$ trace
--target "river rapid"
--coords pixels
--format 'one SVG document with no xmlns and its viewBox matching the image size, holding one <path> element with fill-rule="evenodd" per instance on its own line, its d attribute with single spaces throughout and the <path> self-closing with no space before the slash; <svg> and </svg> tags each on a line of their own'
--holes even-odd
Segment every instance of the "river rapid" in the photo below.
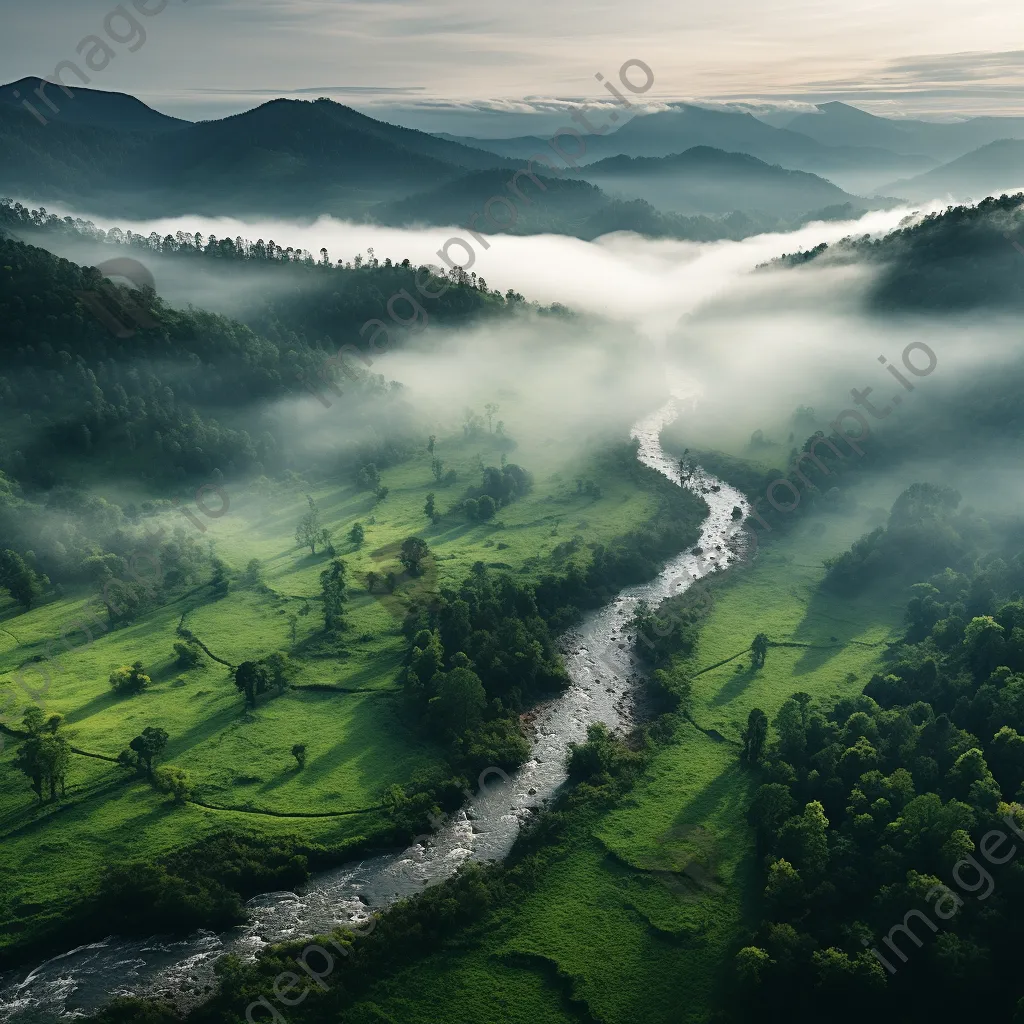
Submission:
<svg viewBox="0 0 1024 1024">
<path fill-rule="evenodd" d="M 477 790 L 457 812 L 405 850 L 369 858 L 314 875 L 302 896 L 289 892 L 267 893 L 250 901 L 251 922 L 221 934 L 201 931 L 181 941 L 157 937 L 139 941 L 114 937 L 64 953 L 30 970 L 0 976 L 0 1023 L 20 1024 L 67 1019 L 94 1011 L 115 995 L 132 994 L 167 999 L 185 1010 L 213 992 L 215 960 L 228 952 L 250 959 L 266 944 L 326 933 L 340 925 L 355 924 L 398 899 L 447 879 L 465 860 L 497 860 L 509 853 L 522 825 L 553 796 L 566 779 L 565 760 L 570 743 L 584 741 L 588 724 L 601 721 L 614 730 L 633 724 L 634 696 L 642 672 L 624 628 L 641 600 L 653 606 L 735 561 L 740 556 L 739 523 L 731 517 L 736 505 L 747 515 L 749 504 L 740 492 L 706 474 L 698 467 L 683 481 L 677 463 L 662 450 L 660 433 L 692 399 L 680 394 L 634 425 L 630 435 L 639 443 L 638 460 L 703 497 L 710 511 L 701 528 L 699 556 L 691 549 L 672 558 L 653 581 L 626 589 L 561 640 L 571 685 L 560 697 L 536 709 L 533 756 L 511 778 L 494 769 L 480 778 Z"/>
</svg>

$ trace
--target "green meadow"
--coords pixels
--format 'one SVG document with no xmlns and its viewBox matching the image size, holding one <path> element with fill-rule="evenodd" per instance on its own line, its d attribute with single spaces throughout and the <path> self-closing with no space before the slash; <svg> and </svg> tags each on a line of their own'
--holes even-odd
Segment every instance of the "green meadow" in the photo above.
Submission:
<svg viewBox="0 0 1024 1024">
<path fill-rule="evenodd" d="M 885 643 L 899 630 L 907 594 L 879 587 L 853 600 L 833 597 L 821 589 L 823 558 L 845 550 L 862 532 L 887 492 L 883 483 L 864 487 L 862 500 L 846 513 L 811 516 L 796 523 L 791 532 L 763 545 L 755 561 L 712 583 L 714 603 L 693 653 L 679 664 L 694 677 L 693 722 L 682 721 L 670 741 L 658 749 L 639 783 L 613 809 L 582 817 L 526 901 L 493 913 L 467 948 L 435 954 L 374 987 L 368 996 L 385 1016 L 376 1019 L 427 1024 L 442 1018 L 457 1024 L 547 1021 L 633 1024 L 640 1006 L 645 1021 L 670 1024 L 707 1022 L 728 997 L 727 980 L 732 955 L 742 944 L 744 927 L 756 920 L 759 897 L 753 836 L 745 817 L 757 779 L 738 761 L 739 737 L 751 707 L 760 707 L 772 718 L 789 695 L 802 690 L 821 700 L 859 692 L 878 668 Z M 759 630 L 773 641 L 764 668 L 751 673 L 748 648 Z"/>
<path fill-rule="evenodd" d="M 53 681 L 41 701 L 47 712 L 63 714 L 74 754 L 66 800 L 40 807 L 25 777 L 13 766 L 18 742 L 8 735 L 0 759 L 0 918 L 6 922 L 0 949 L 17 942 L 33 924 L 55 919 L 94 888 L 104 866 L 124 859 L 152 860 L 223 828 L 339 846 L 373 835 L 388 824 L 380 802 L 387 787 L 435 777 L 446 767 L 442 750 L 405 727 L 397 716 L 395 679 L 406 645 L 400 629 L 407 605 L 430 590 L 459 583 L 477 560 L 531 579 L 562 564 L 565 554 L 553 556 L 553 548 L 577 535 L 588 543 L 608 543 L 651 517 L 657 497 L 639 487 L 598 447 L 568 455 L 547 444 L 511 456 L 535 476 L 534 490 L 482 524 L 454 514 L 434 525 L 422 510 L 428 491 L 444 513 L 480 478 L 480 464 L 496 465 L 501 457 L 492 436 L 481 438 L 440 439 L 436 452 L 459 477 L 447 488 L 434 481 L 427 451 L 380 474 L 390 493 L 381 503 L 346 479 L 228 485 L 229 513 L 213 520 L 192 509 L 206 530 L 201 539 L 231 568 L 231 590 L 218 600 L 207 587 L 162 605 L 132 624 L 106 632 L 94 627 L 91 645 L 70 625 L 91 611 L 103 622 L 107 617 L 94 593 L 81 590 L 21 614 L 11 602 L 0 607 L 0 710 L 6 724 L 16 727 L 28 698 L 11 684 L 10 674 L 50 650 L 56 657 L 42 663 Z M 341 644 L 325 651 L 315 643 L 322 620 L 318 577 L 330 558 L 298 547 L 293 532 L 312 495 L 348 572 L 347 627 Z M 285 650 L 294 662 L 293 688 L 265 695 L 247 711 L 226 666 L 206 658 L 198 669 L 181 671 L 172 648 L 181 620 L 216 657 L 231 664 Z M 147 725 L 165 728 L 171 739 L 159 763 L 186 770 L 194 788 L 195 802 L 179 807 L 105 758 L 115 758 Z M 424 578 L 400 583 L 394 594 L 367 592 L 366 573 L 401 572 L 397 556 L 402 539 L 423 536 L 435 556 Z M 141 660 L 153 686 L 131 698 L 114 694 L 107 678 L 114 667 Z M 264 585 L 246 586 L 241 575 L 253 557 L 262 563 Z M 148 524 L 194 530 L 179 512 L 169 512 Z M 600 498 L 577 493 L 577 476 L 600 483 Z M 307 762 L 300 772 L 290 752 L 296 742 L 307 745 Z M 365 539 L 357 549 L 347 536 L 356 521 L 364 525 Z M 34 688 L 41 677 L 29 666 L 23 680 Z M 71 650 L 56 642 L 65 631 Z"/>
</svg>

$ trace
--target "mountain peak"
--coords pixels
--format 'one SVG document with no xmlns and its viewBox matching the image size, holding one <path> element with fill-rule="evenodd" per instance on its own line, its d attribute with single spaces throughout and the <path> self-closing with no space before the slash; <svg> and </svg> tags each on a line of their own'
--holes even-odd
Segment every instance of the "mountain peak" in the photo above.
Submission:
<svg viewBox="0 0 1024 1024">
<path fill-rule="evenodd" d="M 74 81 L 62 87 L 61 83 L 29 76 L 0 87 L 0 105 L 19 107 L 46 121 L 59 121 L 69 124 L 84 124 L 118 129 L 160 131 L 187 126 L 190 122 L 161 113 L 135 97 L 124 93 L 99 90 L 83 86 Z"/>
</svg>

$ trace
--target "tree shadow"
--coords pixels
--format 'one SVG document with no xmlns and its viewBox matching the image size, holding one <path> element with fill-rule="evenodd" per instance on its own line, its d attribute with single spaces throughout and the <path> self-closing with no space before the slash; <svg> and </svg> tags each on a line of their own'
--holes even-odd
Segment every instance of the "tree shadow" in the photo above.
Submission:
<svg viewBox="0 0 1024 1024">
<path fill-rule="evenodd" d="M 748 665 L 743 671 L 733 673 L 725 684 L 718 690 L 712 701 L 712 706 L 720 706 L 728 703 L 741 695 L 754 681 L 759 671 Z"/>
<path fill-rule="evenodd" d="M 793 642 L 809 644 L 793 667 L 793 675 L 804 675 L 818 670 L 839 654 L 850 644 L 876 645 L 860 639 L 873 628 L 886 625 L 896 627 L 901 623 L 907 596 L 904 583 L 893 585 L 893 581 L 881 581 L 854 594 L 841 594 L 829 590 L 822 584 L 816 587 L 806 607 L 804 616 L 792 635 Z"/>
</svg>

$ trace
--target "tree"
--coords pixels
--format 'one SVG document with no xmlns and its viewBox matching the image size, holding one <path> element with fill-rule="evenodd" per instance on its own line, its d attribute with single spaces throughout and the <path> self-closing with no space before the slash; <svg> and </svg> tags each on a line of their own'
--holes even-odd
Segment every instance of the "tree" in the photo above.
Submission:
<svg viewBox="0 0 1024 1024">
<path fill-rule="evenodd" d="M 376 488 L 375 496 L 376 503 L 379 503 L 386 499 L 390 489 L 385 485 L 382 484 Z"/>
<path fill-rule="evenodd" d="M 130 749 L 135 752 L 137 759 L 137 766 L 140 773 L 144 770 L 147 775 L 152 776 L 154 759 L 162 753 L 166 746 L 169 739 L 168 733 L 164 729 L 157 727 L 146 727 L 141 734 L 133 739 L 129 745 Z"/>
<path fill-rule="evenodd" d="M 280 651 L 271 654 L 262 661 L 268 673 L 270 683 L 276 688 L 280 695 L 290 685 L 291 663 L 286 653 Z"/>
<path fill-rule="evenodd" d="M 481 723 L 487 703 L 486 693 L 479 677 L 470 668 L 458 667 L 443 675 L 438 686 L 438 695 L 430 701 L 431 709 L 440 727 L 456 736 L 461 736 Z"/>
<path fill-rule="evenodd" d="M 334 559 L 326 569 L 319 574 L 324 607 L 324 628 L 329 632 L 344 629 L 345 625 L 343 613 L 346 600 L 346 565 L 342 560 Z"/>
<path fill-rule="evenodd" d="M 782 754 L 788 760 L 795 764 L 803 755 L 806 748 L 806 731 L 805 716 L 800 703 L 793 698 L 789 698 L 781 706 L 774 722 L 775 727 L 779 735 L 779 743 Z"/>
<path fill-rule="evenodd" d="M 190 777 L 185 770 L 175 767 L 166 767 L 158 770 L 155 774 L 153 781 L 158 791 L 171 794 L 174 804 L 179 806 L 185 803 L 191 795 L 192 789 Z"/>
<path fill-rule="evenodd" d="M 430 454 L 433 455 L 435 447 L 436 441 L 436 435 L 429 435 L 427 445 L 427 449 Z"/>
<path fill-rule="evenodd" d="M 365 537 L 365 530 L 360 522 L 354 523 L 349 532 L 349 538 L 353 545 L 358 549 L 362 544 Z"/>
<path fill-rule="evenodd" d="M 290 632 L 291 642 L 293 646 L 297 643 L 297 624 L 298 618 L 296 614 L 291 613 L 287 616 Z"/>
<path fill-rule="evenodd" d="M 373 593 L 380 579 L 380 575 L 375 571 L 369 571 L 366 575 L 366 585 L 368 593 Z"/>
<path fill-rule="evenodd" d="M 223 597 L 227 595 L 229 591 L 230 583 L 228 573 L 228 567 L 224 561 L 215 557 L 212 561 L 213 573 L 210 584 L 216 597 Z"/>
<path fill-rule="evenodd" d="M 429 547 L 423 539 L 418 537 L 411 537 L 403 541 L 399 559 L 411 576 L 421 576 L 423 563 L 430 552 Z"/>
<path fill-rule="evenodd" d="M 759 840 L 774 839 L 783 825 L 792 815 L 794 802 L 787 787 L 780 783 L 769 783 L 758 787 L 748 812 L 748 820 L 757 828 Z"/>
<path fill-rule="evenodd" d="M 756 669 L 764 666 L 767 652 L 771 642 L 765 633 L 758 633 L 755 637 L 751 645 L 752 667 Z"/>
<path fill-rule="evenodd" d="M 494 403 L 485 403 L 485 414 L 488 424 L 489 432 L 493 433 L 492 424 L 493 417 L 499 410 L 499 406 Z"/>
<path fill-rule="evenodd" d="M 444 461 L 436 457 L 432 459 L 431 467 L 433 476 L 438 483 L 441 483 L 444 477 Z"/>
<path fill-rule="evenodd" d="M 380 484 L 380 474 L 376 465 L 371 463 L 361 467 L 357 474 L 357 484 L 361 490 L 376 490 Z"/>
<path fill-rule="evenodd" d="M 295 743 L 291 749 L 291 753 L 297 762 L 298 770 L 302 770 L 305 766 L 306 760 L 306 745 L 303 743 Z"/>
<path fill-rule="evenodd" d="M 19 554 L 9 549 L 0 553 L 0 586 L 7 589 L 12 599 L 28 610 L 37 604 L 49 582 L 47 577 L 37 575 Z"/>
<path fill-rule="evenodd" d="M 48 792 L 50 801 L 57 799 L 58 787 L 62 796 L 66 794 L 65 785 L 67 772 L 70 765 L 70 748 L 65 738 L 58 734 L 62 721 L 61 715 L 45 716 L 41 709 L 33 707 L 26 710 L 23 723 L 30 736 L 22 744 L 15 759 L 15 766 L 29 779 L 31 787 L 42 805 Z"/>
<path fill-rule="evenodd" d="M 178 667 L 184 670 L 189 670 L 197 667 L 202 664 L 202 651 L 194 641 L 182 642 L 174 642 L 173 646 L 176 656 L 176 663 Z"/>
<path fill-rule="evenodd" d="M 765 713 L 759 708 L 753 708 L 749 713 L 746 727 L 741 734 L 743 748 L 740 759 L 751 765 L 756 765 L 761 759 L 767 735 L 768 725 L 768 719 Z"/>
<path fill-rule="evenodd" d="M 116 693 L 137 694 L 152 684 L 151 678 L 146 674 L 142 661 L 136 661 L 130 666 L 122 666 L 114 670 L 109 677 L 110 684 Z"/>
<path fill-rule="evenodd" d="M 264 576 L 262 563 L 256 558 L 251 558 L 247 564 L 242 578 L 244 586 L 251 587 L 262 587 L 264 584 Z"/>
<path fill-rule="evenodd" d="M 434 492 L 429 492 L 426 499 L 423 511 L 427 516 L 433 520 L 436 514 L 435 496 Z"/>
<path fill-rule="evenodd" d="M 336 550 L 333 544 L 332 537 L 332 533 L 330 529 L 325 527 L 321 531 L 320 539 L 324 551 L 330 558 L 336 554 Z"/>
<path fill-rule="evenodd" d="M 301 518 L 296 530 L 296 542 L 301 546 L 309 546 L 312 555 L 316 555 L 316 545 L 321 541 L 323 528 L 318 508 L 312 496 L 307 495 L 308 510 Z"/>
<path fill-rule="evenodd" d="M 485 494 L 478 499 L 476 505 L 476 518 L 483 521 L 491 519 L 495 514 L 497 507 L 494 499 L 489 495 Z"/>
<path fill-rule="evenodd" d="M 25 709 L 23 717 L 23 726 L 26 732 L 31 736 L 38 736 L 44 730 L 46 722 L 45 712 L 38 705 L 32 705 Z"/>
<path fill-rule="evenodd" d="M 247 661 L 236 667 L 233 674 L 236 687 L 244 696 L 246 704 L 252 707 L 256 705 L 256 696 L 265 691 L 268 683 L 268 673 L 266 667 L 257 662 Z"/>
</svg>

